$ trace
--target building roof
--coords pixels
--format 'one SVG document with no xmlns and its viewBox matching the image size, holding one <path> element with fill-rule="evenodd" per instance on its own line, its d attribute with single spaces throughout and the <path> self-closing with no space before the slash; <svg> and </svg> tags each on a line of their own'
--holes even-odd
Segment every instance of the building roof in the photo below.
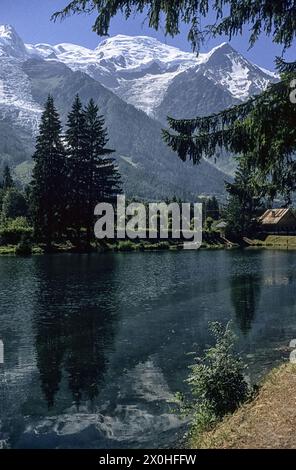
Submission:
<svg viewBox="0 0 296 470">
<path fill-rule="evenodd" d="M 296 222 L 296 218 L 294 214 L 291 209 L 287 208 L 281 208 L 279 209 L 270 209 L 265 212 L 258 220 L 262 225 L 275 225 L 279 224 L 282 219 L 287 215 L 291 215 L 295 218 L 295 222 Z"/>
</svg>

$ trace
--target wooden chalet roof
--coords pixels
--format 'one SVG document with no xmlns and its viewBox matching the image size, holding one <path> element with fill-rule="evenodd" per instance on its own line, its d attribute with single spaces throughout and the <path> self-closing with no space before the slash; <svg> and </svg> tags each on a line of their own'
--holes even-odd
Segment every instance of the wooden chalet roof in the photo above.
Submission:
<svg viewBox="0 0 296 470">
<path fill-rule="evenodd" d="M 270 209 L 265 212 L 258 220 L 261 224 L 266 225 L 276 225 L 280 223 L 282 219 L 288 215 L 294 217 L 295 219 L 295 224 L 296 222 L 296 218 L 294 214 L 291 209 L 287 208 L 282 208 L 278 209 Z"/>
</svg>

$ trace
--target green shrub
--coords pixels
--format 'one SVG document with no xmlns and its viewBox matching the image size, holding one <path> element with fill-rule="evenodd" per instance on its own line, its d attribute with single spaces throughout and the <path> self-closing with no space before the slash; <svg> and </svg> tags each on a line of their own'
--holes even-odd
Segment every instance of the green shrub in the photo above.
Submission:
<svg viewBox="0 0 296 470">
<path fill-rule="evenodd" d="M 29 238 L 32 236 L 33 230 L 29 225 L 27 221 L 24 217 L 19 217 L 13 220 L 9 219 L 2 222 L 0 226 L 0 245 L 16 245 L 21 242 L 24 237 Z"/>
<path fill-rule="evenodd" d="M 216 422 L 222 419 L 226 414 L 233 413 L 241 404 L 247 400 L 250 395 L 250 390 L 243 373 L 244 368 L 240 356 L 234 353 L 234 343 L 235 337 L 228 324 L 225 330 L 219 323 L 211 323 L 210 328 L 212 333 L 215 338 L 216 342 L 214 346 L 206 350 L 202 358 L 197 358 L 196 363 L 190 367 L 191 372 L 187 381 L 189 385 L 191 393 L 191 398 L 188 403 L 182 400 L 182 411 L 193 417 L 192 426 L 192 430 L 202 431 L 209 428 Z"/>
<path fill-rule="evenodd" d="M 14 219 L 18 217 L 25 217 L 28 212 L 28 205 L 26 200 L 23 194 L 15 188 L 10 188 L 12 189 L 7 190 L 3 198 L 2 203 L 2 216 L 6 219 L 10 219 L 8 218 Z"/>
</svg>

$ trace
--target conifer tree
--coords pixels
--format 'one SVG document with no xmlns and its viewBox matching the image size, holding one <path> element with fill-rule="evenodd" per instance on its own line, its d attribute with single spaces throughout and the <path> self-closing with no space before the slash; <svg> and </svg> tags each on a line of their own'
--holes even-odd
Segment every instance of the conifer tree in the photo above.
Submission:
<svg viewBox="0 0 296 470">
<path fill-rule="evenodd" d="M 296 190 L 296 165 L 294 156 L 296 151 L 295 124 L 296 115 L 295 96 L 296 62 L 288 64 L 281 59 L 277 63 L 281 78 L 280 83 L 273 84 L 261 95 L 246 102 L 214 115 L 184 120 L 169 119 L 170 131 L 164 131 L 164 140 L 183 160 L 190 159 L 197 165 L 204 155 L 213 156 L 219 147 L 247 158 L 246 154 L 252 153 L 255 166 L 260 172 L 259 177 L 271 192 L 267 195 L 271 198 L 278 194 L 285 198 L 286 203 L 291 203 L 291 193 Z M 107 35 L 114 17 L 120 12 L 127 18 L 133 15 L 145 15 L 151 28 L 158 30 L 162 25 L 166 34 L 174 36 L 180 33 L 180 24 L 188 24 L 188 39 L 194 49 L 199 49 L 202 42 L 210 37 L 225 36 L 230 40 L 245 30 L 251 47 L 263 35 L 270 37 L 274 43 L 281 45 L 284 53 L 286 49 L 291 48 L 296 37 L 296 15 L 295 0 L 182 0 L 178 1 L 162 0 L 73 0 L 67 2 L 62 10 L 55 13 L 53 19 L 63 19 L 74 14 L 94 14 L 96 19 L 92 29 L 100 35 Z"/>
<path fill-rule="evenodd" d="M 214 220 L 218 220 L 220 216 L 220 211 L 219 204 L 216 197 L 214 195 L 213 197 L 207 200 L 206 203 L 206 216 L 208 216 L 212 218 Z"/>
<path fill-rule="evenodd" d="M 228 234 L 237 238 L 250 235 L 256 226 L 256 212 L 261 205 L 261 201 L 266 191 L 263 185 L 260 187 L 255 184 L 253 179 L 254 169 L 252 167 L 251 160 L 244 159 L 240 159 L 233 183 L 226 183 L 226 188 L 229 195 L 228 199 L 228 203 L 225 210 L 225 217 L 228 224 Z"/>
<path fill-rule="evenodd" d="M 2 186 L 3 190 L 5 191 L 14 187 L 14 183 L 13 179 L 11 175 L 10 167 L 7 165 L 6 164 L 3 171 Z"/>
<path fill-rule="evenodd" d="M 78 245 L 80 244 L 81 228 L 86 226 L 87 220 L 86 216 L 88 203 L 88 154 L 85 116 L 79 95 L 76 95 L 72 108 L 68 116 L 66 136 L 67 148 L 68 181 L 67 190 L 67 197 L 69 202 L 67 223 L 75 229 Z"/>
<path fill-rule="evenodd" d="M 94 220 L 94 209 L 97 203 L 102 202 L 113 202 L 116 196 L 120 191 L 120 176 L 114 159 L 109 157 L 114 151 L 106 147 L 108 140 L 107 131 L 105 128 L 105 121 L 103 116 L 99 115 L 99 109 L 91 98 L 84 112 L 86 131 L 87 173 L 87 239 L 89 244 Z"/>
<path fill-rule="evenodd" d="M 127 18 L 137 15 L 144 15 L 150 27 L 156 30 L 163 28 L 166 34 L 172 37 L 180 33 L 180 23 L 188 25 L 188 39 L 192 44 L 194 48 L 199 47 L 202 42 L 210 36 L 226 36 L 231 40 L 233 36 L 240 35 L 246 24 L 249 32 L 251 46 L 262 33 L 271 36 L 275 43 L 290 47 L 296 35 L 296 17 L 295 0 L 177 0 L 72 0 L 66 4 L 64 8 L 53 15 L 53 19 L 64 18 L 70 15 L 83 13 L 95 15 L 95 22 L 92 29 L 100 36 L 108 35 L 112 20 L 118 13 L 122 14 Z"/>
<path fill-rule="evenodd" d="M 253 176 L 254 184 L 262 184 L 266 191 L 266 196 L 273 200 L 277 195 L 282 196 L 288 205 L 291 201 L 291 195 L 296 189 L 296 165 L 294 156 L 296 149 L 296 107 L 291 98 L 291 85 L 296 76 L 296 63 L 287 64 L 278 59 L 277 64 L 278 69 L 281 74 L 281 81 L 270 85 L 265 92 L 252 98 L 245 103 L 240 104 L 213 115 L 185 120 L 167 119 L 172 130 L 163 132 L 166 143 L 176 152 L 183 161 L 190 159 L 194 164 L 198 164 L 204 156 L 210 157 L 216 155 L 219 149 L 223 149 L 247 161 L 252 160 L 252 166 L 255 170 Z"/>
<path fill-rule="evenodd" d="M 66 168 L 65 152 L 61 136 L 61 125 L 58 113 L 55 107 L 53 98 L 49 96 L 45 105 L 45 109 L 41 118 L 41 122 L 37 139 L 36 150 L 33 158 L 35 162 L 31 186 L 32 217 L 36 236 L 40 239 L 46 242 L 49 249 L 55 236 L 61 229 L 61 225 L 64 218 L 66 201 L 64 190 L 65 186 Z"/>
</svg>

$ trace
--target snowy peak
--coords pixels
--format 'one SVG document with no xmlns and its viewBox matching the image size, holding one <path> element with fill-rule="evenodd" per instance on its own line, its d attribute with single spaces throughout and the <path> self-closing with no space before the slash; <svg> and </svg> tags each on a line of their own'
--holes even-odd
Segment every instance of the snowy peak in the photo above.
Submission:
<svg viewBox="0 0 296 470">
<path fill-rule="evenodd" d="M 12 26 L 5 25 L 0 27 L 0 56 L 22 60 L 26 60 L 31 57 L 36 57 L 49 61 L 58 61 L 66 65 L 74 71 L 82 71 L 115 93 L 121 98 L 152 117 L 157 117 L 157 112 L 172 85 L 178 77 L 187 72 L 191 74 L 193 82 L 193 87 L 198 87 L 202 76 L 206 78 L 219 88 L 230 94 L 233 99 L 242 101 L 248 99 L 252 94 L 262 92 L 274 77 L 248 61 L 227 43 L 223 43 L 207 53 L 202 53 L 198 55 L 162 43 L 154 38 L 146 36 L 137 36 L 119 35 L 103 40 L 94 50 L 70 43 L 65 43 L 54 45 L 47 44 L 25 45 Z"/>
<path fill-rule="evenodd" d="M 198 61 L 194 54 L 184 52 L 174 47 L 166 45 L 153 38 L 145 36 L 137 36 L 137 37 L 122 35 L 118 35 L 101 42 L 95 51 L 100 59 L 109 60 L 113 61 L 117 65 L 118 69 L 126 69 L 147 68 L 153 61 L 163 65 L 165 68 L 184 63 L 193 65 Z"/>
<path fill-rule="evenodd" d="M 25 58 L 27 54 L 26 48 L 22 40 L 17 33 L 14 28 L 10 25 L 0 25 L 0 56 L 8 56 L 18 58 Z"/>
<path fill-rule="evenodd" d="M 222 45 L 215 48 L 209 53 L 206 65 L 199 67 L 204 76 L 208 78 L 216 84 L 221 86 L 229 92 L 235 99 L 243 101 L 248 99 L 251 95 L 259 93 L 266 89 L 271 80 L 271 73 L 268 74 L 258 67 L 247 60 L 227 43 L 223 43 Z"/>
<path fill-rule="evenodd" d="M 202 75 L 210 80 L 216 85 L 223 88 L 236 100 L 245 100 L 253 94 L 262 92 L 273 78 L 268 74 L 248 61 L 228 44 L 224 42 L 207 53 L 196 54 L 182 51 L 178 48 L 166 45 L 154 38 L 146 36 L 138 36 L 118 35 L 104 40 L 93 50 L 67 43 L 53 46 L 47 44 L 27 45 L 27 50 L 30 55 L 36 55 L 44 59 L 61 61 L 75 71 L 83 71 L 118 95 L 127 102 L 142 110 L 152 117 L 156 116 L 155 111 L 161 104 L 170 86 L 179 75 L 190 70 L 191 74 L 196 74 L 196 81 Z"/>
</svg>

